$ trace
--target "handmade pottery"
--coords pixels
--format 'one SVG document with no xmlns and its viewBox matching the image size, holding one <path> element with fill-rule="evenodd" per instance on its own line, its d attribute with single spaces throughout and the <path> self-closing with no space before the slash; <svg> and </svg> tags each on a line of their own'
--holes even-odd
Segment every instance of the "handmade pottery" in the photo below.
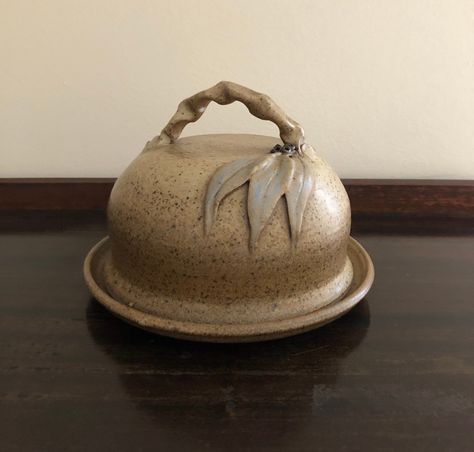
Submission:
<svg viewBox="0 0 474 452">
<path fill-rule="evenodd" d="M 334 172 L 305 141 L 302 127 L 288 116 L 267 96 L 230 82 L 223 82 L 184 100 L 160 135 L 146 144 L 142 152 L 116 181 L 107 207 L 109 238 L 91 250 L 84 267 L 86 281 L 94 296 L 115 314 L 136 325 L 165 335 L 212 341 L 250 341 L 286 336 L 318 326 L 344 313 L 364 296 L 372 284 L 373 266 L 367 253 L 350 236 L 350 204 L 342 183 Z M 271 137 L 251 135 L 208 135 L 179 138 L 184 126 L 199 119 L 211 100 L 223 105 L 239 100 L 258 118 L 273 121 L 279 128 L 281 141 Z"/>
</svg>

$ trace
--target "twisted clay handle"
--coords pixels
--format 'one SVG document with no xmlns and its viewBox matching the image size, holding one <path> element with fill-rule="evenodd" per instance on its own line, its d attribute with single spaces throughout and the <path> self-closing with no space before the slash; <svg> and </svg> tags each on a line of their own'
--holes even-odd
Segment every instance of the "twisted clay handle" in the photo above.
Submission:
<svg viewBox="0 0 474 452">
<path fill-rule="evenodd" d="M 280 107 L 268 96 L 232 82 L 222 81 L 212 87 L 184 100 L 180 103 L 176 112 L 157 138 L 152 141 L 159 145 L 173 143 L 178 139 L 182 131 L 187 124 L 197 121 L 202 115 L 211 101 L 224 105 L 239 101 L 247 107 L 250 113 L 260 119 L 272 121 L 279 129 L 281 140 L 286 144 L 294 145 L 298 151 L 304 143 L 304 130 L 298 123 L 286 115 Z"/>
</svg>

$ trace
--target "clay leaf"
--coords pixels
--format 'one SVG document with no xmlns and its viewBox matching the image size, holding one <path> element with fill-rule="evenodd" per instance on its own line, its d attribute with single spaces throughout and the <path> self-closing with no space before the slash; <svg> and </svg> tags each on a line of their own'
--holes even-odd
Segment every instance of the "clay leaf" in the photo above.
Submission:
<svg viewBox="0 0 474 452">
<path fill-rule="evenodd" d="M 295 169 L 293 177 L 287 192 L 284 194 L 287 202 L 288 215 L 293 246 L 296 247 L 301 231 L 304 213 L 305 211 L 306 205 L 314 187 L 314 176 L 311 167 L 303 156 L 303 158 L 295 159 Z"/>
<path fill-rule="evenodd" d="M 278 201 L 288 189 L 293 177 L 294 167 L 294 163 L 293 159 L 285 155 L 278 154 L 271 164 L 255 172 L 250 179 L 248 198 L 248 214 L 250 225 L 250 249 L 254 250 L 260 234 L 267 223 Z"/>
<path fill-rule="evenodd" d="M 269 165 L 274 156 L 272 155 L 268 155 L 258 158 L 241 159 L 225 164 L 216 171 L 210 181 L 207 190 L 205 202 L 205 215 L 204 217 L 206 234 L 209 233 L 215 220 L 220 202 L 229 194 L 236 189 L 247 182 L 254 172 Z"/>
</svg>

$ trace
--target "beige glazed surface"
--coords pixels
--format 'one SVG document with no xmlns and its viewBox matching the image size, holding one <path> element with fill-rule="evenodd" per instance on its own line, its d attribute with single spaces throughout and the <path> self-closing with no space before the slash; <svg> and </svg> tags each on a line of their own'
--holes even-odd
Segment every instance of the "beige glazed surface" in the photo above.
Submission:
<svg viewBox="0 0 474 452">
<path fill-rule="evenodd" d="M 231 337 L 238 339 L 235 329 L 241 327 L 243 340 L 250 325 L 253 337 L 258 338 L 259 326 L 276 324 L 275 336 L 281 337 L 285 331 L 300 331 L 301 319 L 344 299 L 357 278 L 367 286 L 359 294 L 365 293 L 372 282 L 370 258 L 364 252 L 366 276 L 352 266 L 362 260 L 349 258 L 350 206 L 345 189 L 335 173 L 304 141 L 303 129 L 266 96 L 227 81 L 183 101 L 160 136 L 151 141 L 118 179 L 111 194 L 108 209 L 109 243 L 94 271 L 86 268 L 86 280 L 99 301 L 104 302 L 103 292 L 130 310 L 115 314 L 146 328 L 146 316 L 166 322 L 208 326 L 208 335 L 201 329 L 199 334 L 172 334 L 173 328 L 147 328 L 164 334 L 216 341 L 226 326 L 234 332 Z M 273 120 L 279 128 L 283 144 L 276 138 L 251 135 L 205 135 L 178 139 L 186 123 L 198 120 L 211 100 L 224 104 L 240 99 L 258 118 Z M 213 328 L 221 332 L 216 336 L 212 334 Z"/>
<path fill-rule="evenodd" d="M 374 272 L 370 258 L 362 247 L 356 241 L 350 238 L 348 248 L 348 255 L 354 269 L 354 275 L 351 285 L 348 290 L 341 298 L 326 306 L 303 316 L 293 317 L 283 320 L 260 323 L 240 324 L 217 324 L 186 322 L 163 318 L 143 312 L 137 307 L 125 304 L 111 296 L 105 286 L 103 279 L 103 268 L 110 250 L 110 242 L 108 236 L 92 248 L 85 260 L 84 271 L 86 281 L 95 298 L 114 314 L 125 321 L 148 331 L 173 337 L 200 341 L 223 342 L 249 342 L 267 340 L 285 337 L 310 330 L 321 326 L 341 316 L 353 307 L 365 296 L 373 282 Z"/>
</svg>

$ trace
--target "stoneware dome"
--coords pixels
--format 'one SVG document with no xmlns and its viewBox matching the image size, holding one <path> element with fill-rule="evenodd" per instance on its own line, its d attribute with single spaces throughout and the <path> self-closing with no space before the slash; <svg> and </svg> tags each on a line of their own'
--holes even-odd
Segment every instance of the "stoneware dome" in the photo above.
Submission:
<svg viewBox="0 0 474 452">
<path fill-rule="evenodd" d="M 144 149 L 117 180 L 111 193 L 107 211 L 109 236 L 94 247 L 86 259 L 84 269 L 86 281 L 94 296 L 115 314 L 138 326 L 164 335 L 209 341 L 251 341 L 287 336 L 319 326 L 340 316 L 362 299 L 373 282 L 373 267 L 369 257 L 362 247 L 350 237 L 350 204 L 345 190 L 337 175 L 304 140 L 303 129 L 266 96 L 230 82 L 223 82 L 183 101 L 174 116 L 159 136 L 147 143 Z M 178 138 L 185 125 L 198 119 L 211 101 L 226 105 L 236 100 L 243 102 L 254 116 L 273 121 L 280 129 L 280 138 L 244 134 L 207 135 Z"/>
</svg>

